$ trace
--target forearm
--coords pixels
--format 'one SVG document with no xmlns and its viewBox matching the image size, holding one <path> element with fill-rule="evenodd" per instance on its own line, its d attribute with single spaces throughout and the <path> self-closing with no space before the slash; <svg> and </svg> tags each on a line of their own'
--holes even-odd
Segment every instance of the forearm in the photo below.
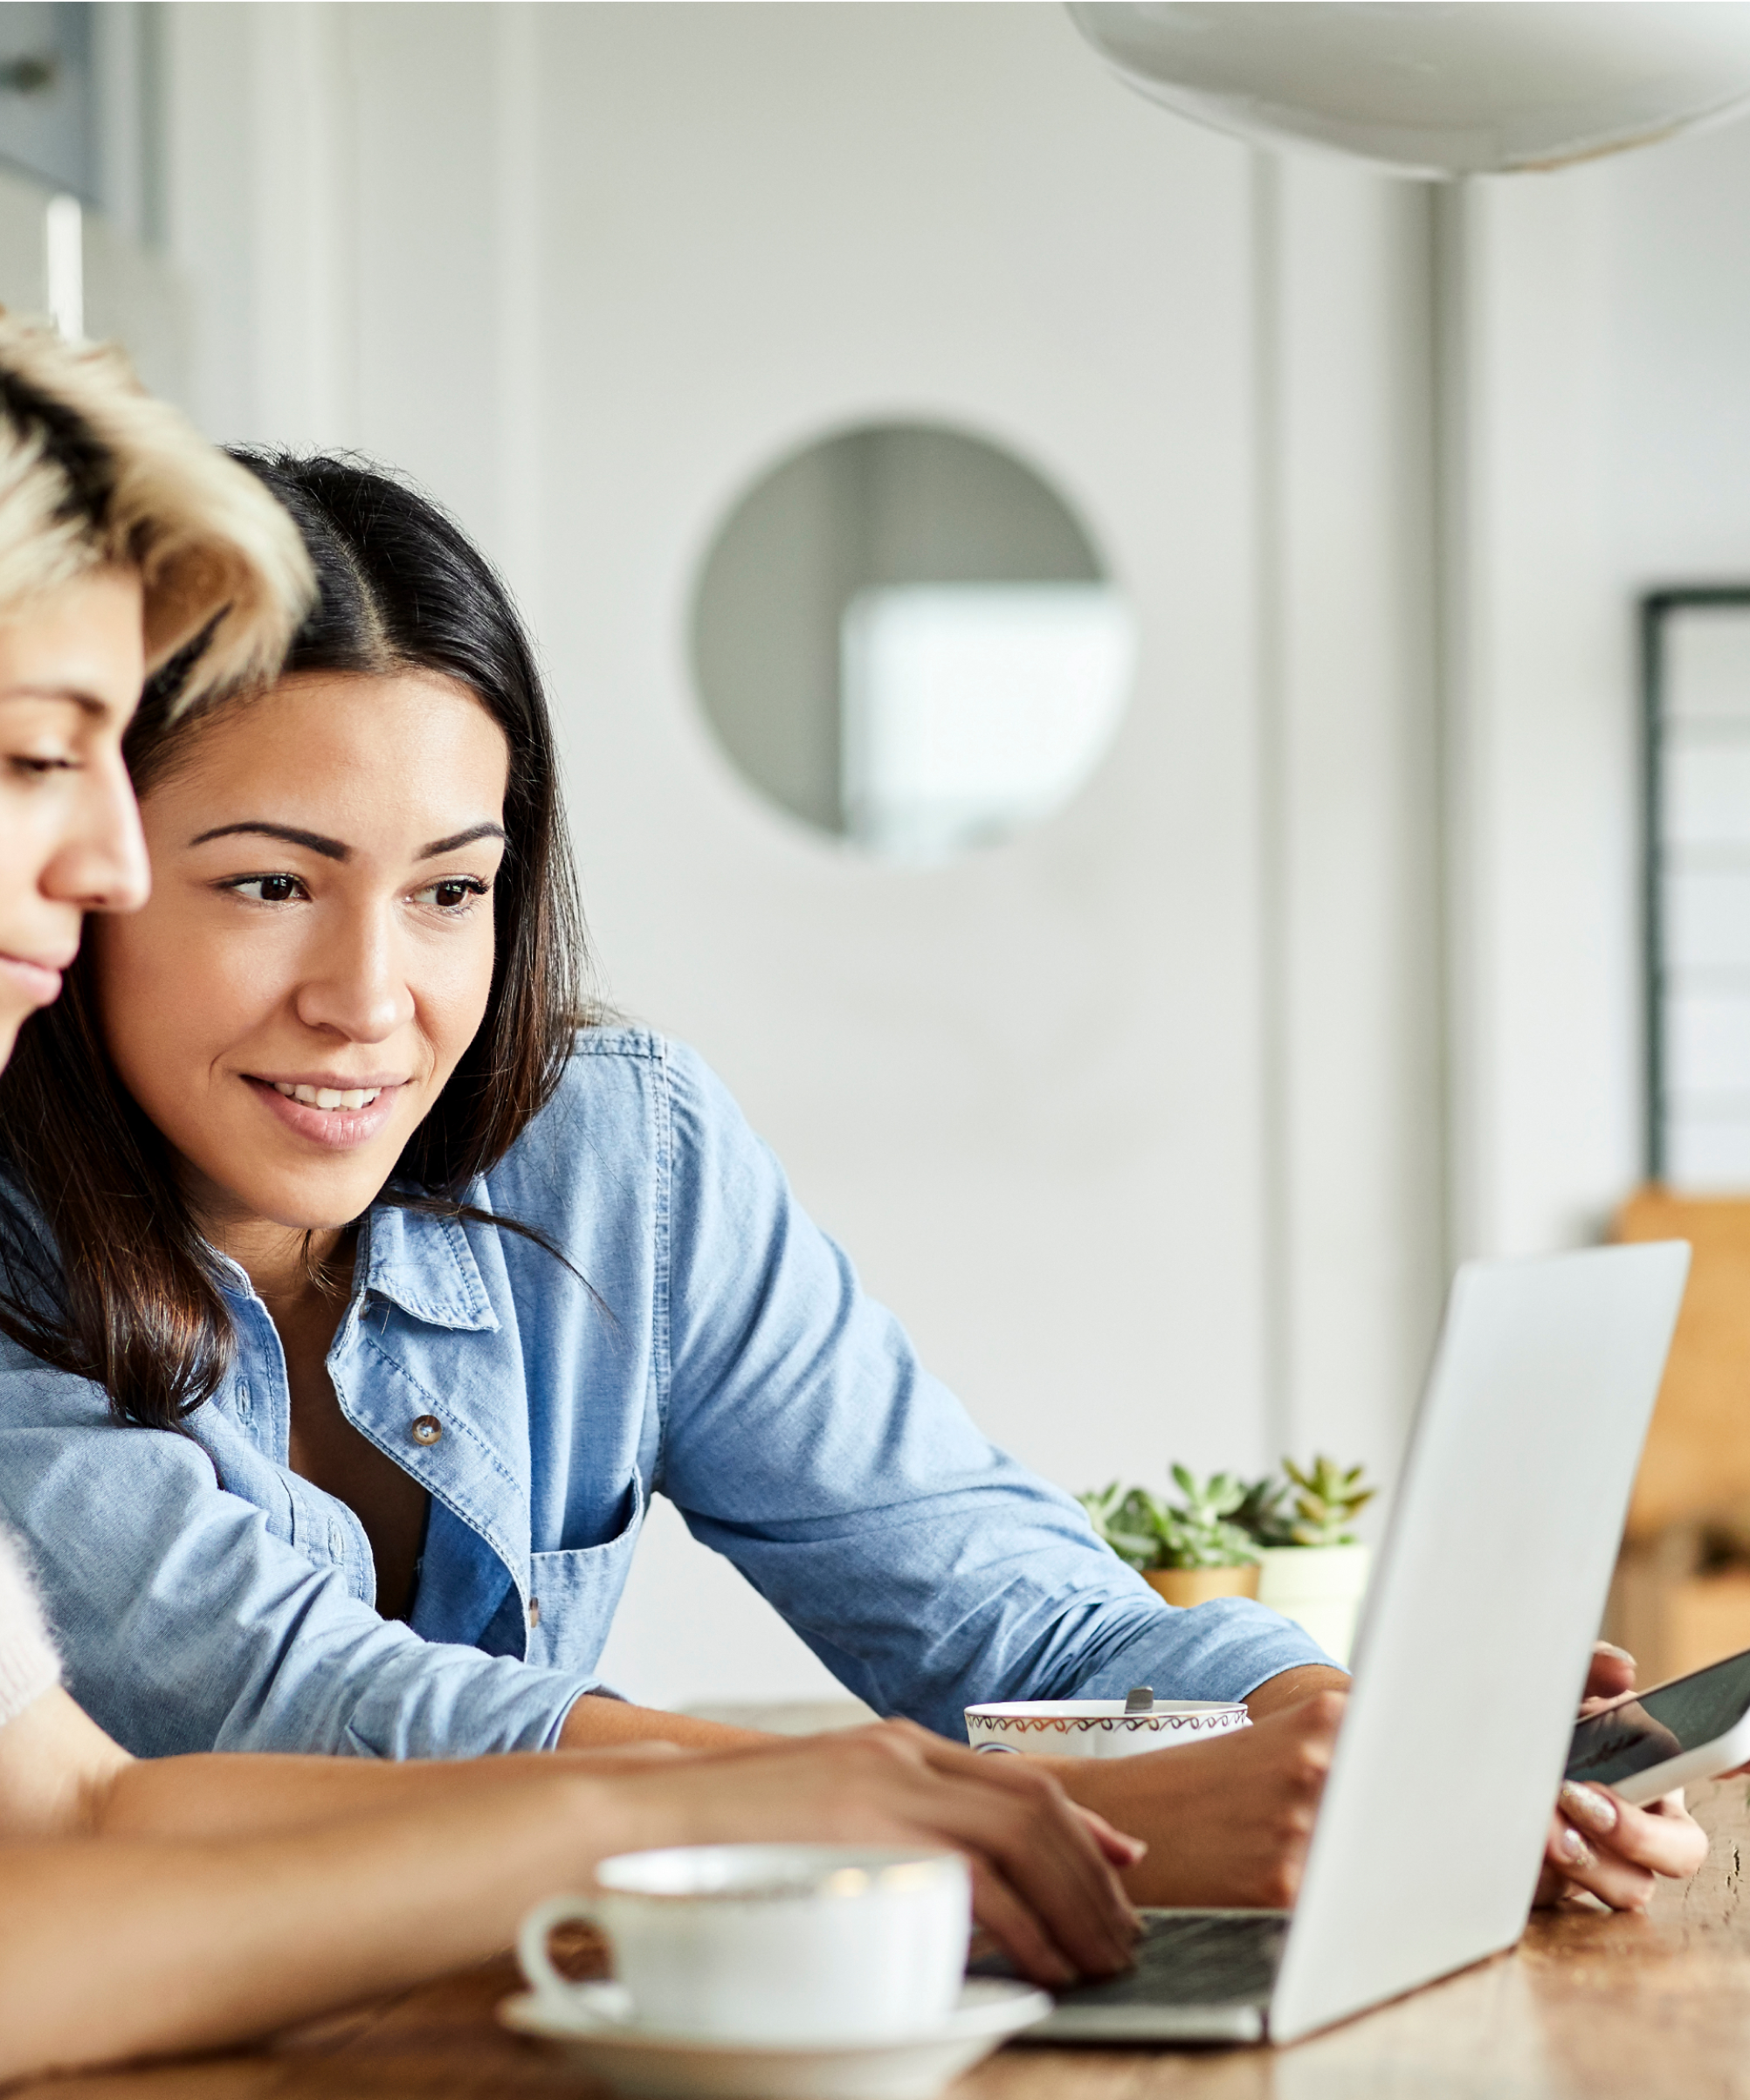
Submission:
<svg viewBox="0 0 1750 2100">
<path fill-rule="evenodd" d="M 1170 1842 L 1172 1814 L 1200 1796 L 1213 1773 L 1218 1777 L 1224 1764 L 1223 1738 L 1134 1758 L 1111 1759 L 1049 1759 L 1043 1760 L 1073 1798 L 1122 1828 Z M 1346 1693 L 1351 1682 L 1344 1672 L 1326 1666 L 1309 1665 L 1285 1671 L 1257 1686 L 1244 1700 L 1254 1722 L 1295 1706 L 1326 1692 Z"/>
<path fill-rule="evenodd" d="M 644 1707 L 605 1697 L 586 1695 L 575 1701 L 562 1728 L 558 1746 L 567 1750 L 596 1750 L 659 1741 L 697 1751 L 721 1751 L 772 1743 L 774 1739 L 766 1732 L 733 1727 L 703 1719 Z"/>
<path fill-rule="evenodd" d="M 1223 1754 L 1231 1739 L 1217 1739 L 1133 1758 L 1112 1759 L 1051 1759 L 1044 1760 L 1072 1798 L 1120 1827 L 1145 1836 L 1156 1849 L 1175 1843 L 1176 1818 L 1191 1811 L 1211 1786 L 1221 1787 L 1224 1767 L 1232 1761 Z M 1350 1681 L 1345 1673 L 1325 1666 L 1306 1666 L 1283 1672 L 1257 1686 L 1244 1702 L 1255 1721 L 1298 1705 L 1326 1691 L 1346 1692 Z"/>
<path fill-rule="evenodd" d="M 558 1786 L 502 1785 L 444 1814 L 415 1808 L 330 1828 L 231 1845 L 157 1840 L 56 1842 L 10 1849 L 0 1865 L 0 2078 L 74 2062 L 210 2047 L 270 2031 L 293 2020 L 485 1957 L 509 1942 L 523 1908 L 568 1881 L 584 1883 L 595 1859 L 650 1835 L 612 1784 L 572 1773 Z"/>
<path fill-rule="evenodd" d="M 344 1817 L 461 1805 L 486 1797 L 510 1780 L 537 1788 L 562 1787 L 581 1760 L 567 1752 L 587 1752 L 589 1776 L 600 1779 L 647 1770 L 651 1758 L 679 1748 L 718 1752 L 772 1742 L 768 1736 L 593 1697 L 574 1705 L 557 1752 L 509 1753 L 468 1759 L 397 1761 L 228 1752 L 124 1763 L 95 1794 L 83 1828 L 108 1837 L 260 1838 L 331 1823 Z"/>
<path fill-rule="evenodd" d="M 510 1753 L 466 1760 L 420 1760 L 400 1762 L 242 1753 L 201 1754 L 129 1763 L 112 1777 L 83 1828 L 106 1837 L 216 1840 L 267 1838 L 345 1821 L 411 1810 L 439 1812 L 493 1799 L 508 1783 L 531 1789 L 541 1798 L 561 1799 L 577 1775 L 599 1780 L 644 1772 L 666 1745 L 632 1745 L 623 1754 Z"/>
<path fill-rule="evenodd" d="M 1352 1682 L 1347 1673 L 1331 1666 L 1308 1665 L 1288 1670 L 1263 1682 L 1246 1696 L 1244 1703 L 1254 1722 L 1325 1692 L 1347 1693 Z"/>
</svg>

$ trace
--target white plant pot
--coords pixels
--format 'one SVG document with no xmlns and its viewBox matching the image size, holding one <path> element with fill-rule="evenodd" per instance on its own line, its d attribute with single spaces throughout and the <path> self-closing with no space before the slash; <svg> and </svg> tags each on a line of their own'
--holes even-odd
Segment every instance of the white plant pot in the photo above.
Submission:
<svg viewBox="0 0 1750 2100">
<path fill-rule="evenodd" d="M 1363 1544 L 1321 1547 L 1285 1546 L 1257 1549 L 1260 1569 L 1257 1601 L 1298 1623 L 1339 1665 L 1348 1666 L 1360 1608 L 1370 1573 L 1371 1549 Z"/>
</svg>

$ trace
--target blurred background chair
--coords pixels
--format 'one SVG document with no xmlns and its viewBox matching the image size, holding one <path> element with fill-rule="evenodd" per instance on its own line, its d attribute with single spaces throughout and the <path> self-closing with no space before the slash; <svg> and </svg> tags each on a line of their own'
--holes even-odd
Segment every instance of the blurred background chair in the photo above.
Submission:
<svg viewBox="0 0 1750 2100">
<path fill-rule="evenodd" d="M 1750 1198 L 1681 1197 L 1657 1186 L 1641 1188 L 1620 1208 L 1612 1236 L 1626 1242 L 1683 1237 L 1694 1248 L 1690 1283 L 1635 1492 L 1605 1633 L 1636 1655 L 1643 1683 L 1683 1672 L 1750 1645 Z"/>
</svg>

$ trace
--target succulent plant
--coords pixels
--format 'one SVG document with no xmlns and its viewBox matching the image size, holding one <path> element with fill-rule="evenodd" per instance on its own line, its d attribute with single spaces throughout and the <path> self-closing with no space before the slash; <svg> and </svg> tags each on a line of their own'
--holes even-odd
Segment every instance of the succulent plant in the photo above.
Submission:
<svg viewBox="0 0 1750 2100">
<path fill-rule="evenodd" d="M 1157 1566 L 1179 1568 L 1217 1567 L 1241 1565 L 1257 1559 L 1253 1540 L 1230 1518 L 1241 1507 L 1247 1492 L 1245 1484 L 1235 1475 L 1218 1471 L 1200 1485 L 1187 1468 L 1175 1463 L 1170 1471 L 1183 1501 L 1160 1511 L 1160 1527 L 1162 1552 Z"/>
<path fill-rule="evenodd" d="M 1273 1547 L 1292 1545 L 1293 1516 L 1282 1506 L 1290 1489 L 1287 1482 L 1278 1476 L 1267 1475 L 1247 1486 L 1243 1499 L 1232 1514 L 1232 1522 L 1258 1546 Z"/>
<path fill-rule="evenodd" d="M 1161 1504 L 1144 1490 L 1138 1488 L 1124 1489 L 1115 1481 L 1102 1491 L 1092 1491 L 1077 1497 L 1098 1537 L 1126 1564 L 1139 1571 L 1159 1565 Z"/>
<path fill-rule="evenodd" d="M 1124 1488 L 1117 1482 L 1078 1498 L 1099 1538 L 1135 1570 L 1230 1566 L 1257 1559 L 1260 1548 L 1287 1546 L 1320 1547 L 1354 1544 L 1354 1519 L 1376 1491 L 1362 1485 L 1363 1465 L 1345 1470 L 1320 1454 L 1305 1470 L 1285 1459 L 1282 1476 L 1267 1476 L 1250 1484 L 1228 1472 L 1216 1472 L 1202 1484 L 1181 1463 L 1170 1468 L 1181 1500 L 1169 1504 L 1141 1487 Z"/>
<path fill-rule="evenodd" d="M 1244 1484 L 1232 1475 L 1218 1472 L 1201 1485 L 1187 1469 L 1175 1463 L 1171 1474 L 1182 1498 L 1177 1504 L 1167 1504 L 1143 1488 L 1122 1489 L 1118 1482 L 1078 1498 L 1098 1536 L 1126 1563 L 1140 1572 L 1158 1568 L 1193 1568 L 1240 1565 L 1256 1558 L 1252 1539 L 1228 1518 L 1247 1493 Z"/>
<path fill-rule="evenodd" d="M 1375 1490 L 1360 1485 L 1365 1467 L 1358 1464 L 1346 1471 L 1324 1456 L 1315 1456 L 1311 1466 L 1304 1470 L 1285 1459 L 1283 1469 L 1294 1490 L 1293 1515 L 1286 1543 L 1310 1547 L 1332 1546 L 1355 1544 L 1353 1525 L 1357 1512 L 1375 1497 Z"/>
</svg>

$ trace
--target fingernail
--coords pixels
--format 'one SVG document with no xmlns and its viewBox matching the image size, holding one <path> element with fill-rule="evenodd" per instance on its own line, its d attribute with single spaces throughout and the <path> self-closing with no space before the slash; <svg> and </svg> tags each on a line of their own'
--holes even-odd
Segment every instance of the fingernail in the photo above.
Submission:
<svg viewBox="0 0 1750 2100">
<path fill-rule="evenodd" d="M 1561 1835 L 1559 1848 L 1564 1858 L 1571 1864 L 1582 1865 L 1589 1863 L 1593 1856 L 1591 1850 L 1577 1829 L 1567 1828 Z"/>
<path fill-rule="evenodd" d="M 1618 1820 L 1616 1804 L 1609 1795 L 1581 1784 L 1569 1781 L 1562 1785 L 1560 1796 L 1561 1805 L 1564 1813 L 1600 1833 L 1607 1833 L 1615 1828 Z"/>
<path fill-rule="evenodd" d="M 1632 1654 L 1622 1648 L 1608 1642 L 1600 1641 L 1595 1643 L 1595 1652 L 1611 1656 L 1626 1663 L 1633 1664 L 1636 1659 Z"/>
</svg>

